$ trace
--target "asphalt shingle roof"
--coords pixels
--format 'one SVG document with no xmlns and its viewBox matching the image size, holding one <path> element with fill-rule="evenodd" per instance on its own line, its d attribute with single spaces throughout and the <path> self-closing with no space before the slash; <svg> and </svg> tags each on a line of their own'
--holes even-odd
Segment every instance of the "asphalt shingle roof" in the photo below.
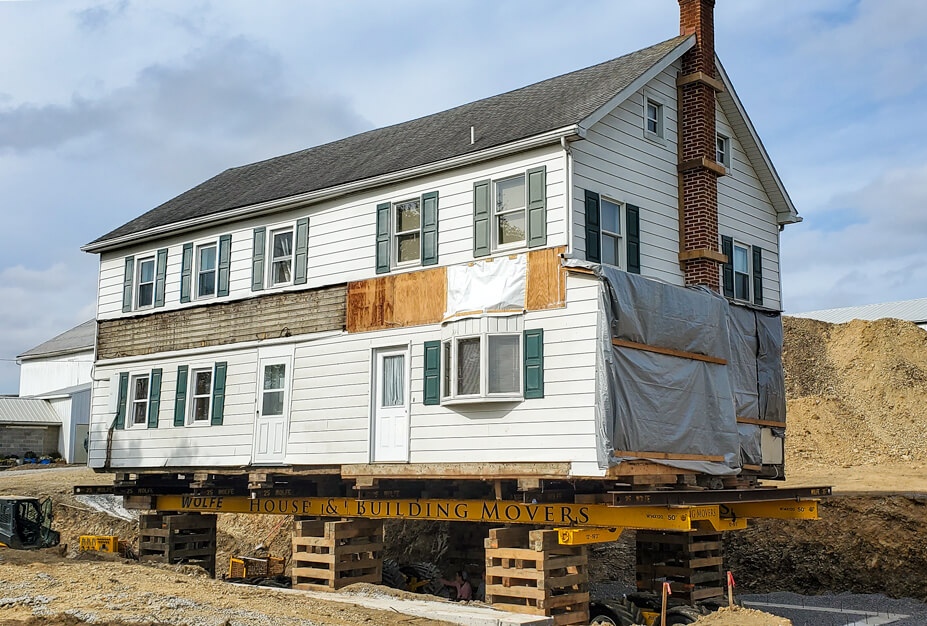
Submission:
<svg viewBox="0 0 927 626">
<path fill-rule="evenodd" d="M 609 61 L 418 119 L 370 131 L 312 148 L 227 170 L 95 240 L 90 245 L 189 219 L 217 214 L 228 210 L 323 189 L 444 160 L 530 137 L 580 122 L 602 106 L 682 43 L 687 37 L 681 36 Z M 470 143 L 470 126 L 475 126 L 476 142 Z"/>
<path fill-rule="evenodd" d="M 38 358 L 49 355 L 61 353 L 73 352 L 92 349 L 94 345 L 96 325 L 96 320 L 89 320 L 21 354 L 16 358 Z"/>
</svg>

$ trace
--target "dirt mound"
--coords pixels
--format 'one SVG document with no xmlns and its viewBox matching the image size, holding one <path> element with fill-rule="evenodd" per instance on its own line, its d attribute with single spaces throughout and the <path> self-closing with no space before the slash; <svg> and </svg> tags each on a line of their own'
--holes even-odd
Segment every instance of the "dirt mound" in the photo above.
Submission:
<svg viewBox="0 0 927 626">
<path fill-rule="evenodd" d="M 927 460 L 927 393 L 927 332 L 912 323 L 899 320 L 855 321 L 838 325 L 807 319 L 784 317 L 785 341 L 783 351 L 788 409 L 787 463 L 801 466 L 809 464 L 872 465 L 893 461 Z"/>
<path fill-rule="evenodd" d="M 719 626 L 791 626 L 792 621 L 757 610 L 738 607 L 729 608 L 723 607 L 718 611 L 702 617 L 695 622 L 696 626 L 704 625 Z"/>
</svg>

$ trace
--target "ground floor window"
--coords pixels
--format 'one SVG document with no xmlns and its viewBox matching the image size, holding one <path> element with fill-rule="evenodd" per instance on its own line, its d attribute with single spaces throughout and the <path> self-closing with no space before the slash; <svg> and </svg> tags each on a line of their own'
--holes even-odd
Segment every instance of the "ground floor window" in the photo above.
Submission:
<svg viewBox="0 0 927 626">
<path fill-rule="evenodd" d="M 465 399 L 469 398 L 519 396 L 521 392 L 522 372 L 521 344 L 522 338 L 521 333 L 485 333 L 477 335 L 456 337 L 443 342 L 442 351 L 444 370 L 442 397 L 446 399 Z"/>
<path fill-rule="evenodd" d="M 140 374 L 132 377 L 131 388 L 131 398 L 132 402 L 131 407 L 131 425 L 145 425 L 147 422 L 149 395 L 150 379 L 150 374 Z"/>
<path fill-rule="evenodd" d="M 190 386 L 192 390 L 190 406 L 190 423 L 194 424 L 203 423 L 209 423 L 213 386 L 213 368 L 205 368 L 191 370 L 191 382 Z"/>
</svg>

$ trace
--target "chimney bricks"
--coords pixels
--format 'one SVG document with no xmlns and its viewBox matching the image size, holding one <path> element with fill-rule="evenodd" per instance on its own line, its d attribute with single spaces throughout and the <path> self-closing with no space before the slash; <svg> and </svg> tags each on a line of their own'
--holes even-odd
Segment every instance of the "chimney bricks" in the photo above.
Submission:
<svg viewBox="0 0 927 626">
<path fill-rule="evenodd" d="M 715 110 L 715 91 L 711 85 L 701 79 L 681 84 L 678 91 L 679 123 L 679 158 L 680 162 L 679 187 L 681 211 L 681 251 L 711 251 L 717 254 L 719 247 L 717 185 L 717 172 L 704 165 L 705 160 L 714 164 L 716 143 Z M 715 0 L 679 0 L 680 12 L 680 31 L 682 35 L 696 34 L 696 43 L 682 58 L 682 76 L 701 74 L 711 79 L 715 79 L 713 11 Z M 720 273 L 716 256 L 696 256 L 683 261 L 686 284 L 706 286 L 720 292 Z"/>
</svg>

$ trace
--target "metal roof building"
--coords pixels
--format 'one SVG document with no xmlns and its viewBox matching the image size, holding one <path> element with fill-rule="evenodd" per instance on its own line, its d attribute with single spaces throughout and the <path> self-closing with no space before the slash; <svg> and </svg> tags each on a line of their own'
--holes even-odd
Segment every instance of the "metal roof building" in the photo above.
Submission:
<svg viewBox="0 0 927 626">
<path fill-rule="evenodd" d="M 63 422 L 61 418 L 47 401 L 39 399 L 11 397 L 0 397 L 0 424 L 11 425 L 59 425 Z"/>
<path fill-rule="evenodd" d="M 828 309 L 792 314 L 793 317 L 814 319 L 831 323 L 844 323 L 855 319 L 864 320 L 875 320 L 885 318 L 894 318 L 912 322 L 927 330 L 927 298 L 920 298 L 911 300 Z"/>
</svg>

